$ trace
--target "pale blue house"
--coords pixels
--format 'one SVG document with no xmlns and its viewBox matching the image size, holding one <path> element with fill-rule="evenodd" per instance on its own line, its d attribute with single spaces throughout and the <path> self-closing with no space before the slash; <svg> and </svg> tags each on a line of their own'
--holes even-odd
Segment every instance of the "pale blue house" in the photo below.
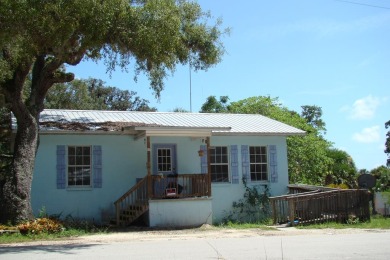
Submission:
<svg viewBox="0 0 390 260">
<path fill-rule="evenodd" d="M 233 202 L 241 199 L 244 193 L 243 178 L 251 185 L 268 186 L 272 196 L 281 195 L 287 193 L 288 175 L 286 137 L 290 135 L 304 135 L 303 131 L 260 115 L 144 112 L 88 111 L 64 110 L 43 110 L 40 119 L 40 144 L 37 155 L 32 187 L 32 204 L 35 215 L 44 207 L 49 214 L 70 215 L 77 218 L 83 218 L 105 223 L 114 219 L 120 224 L 130 224 L 141 216 L 151 226 L 191 226 L 220 221 L 231 208 Z"/>
</svg>

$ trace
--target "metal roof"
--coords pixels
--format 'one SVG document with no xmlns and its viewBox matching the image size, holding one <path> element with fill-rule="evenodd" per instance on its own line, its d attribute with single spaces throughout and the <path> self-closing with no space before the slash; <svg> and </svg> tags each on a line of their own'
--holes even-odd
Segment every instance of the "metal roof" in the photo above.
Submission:
<svg viewBox="0 0 390 260">
<path fill-rule="evenodd" d="M 95 124 L 95 127 L 88 130 L 98 130 L 99 126 L 96 125 L 104 123 L 121 123 L 130 126 L 138 126 L 152 128 L 172 128 L 205 129 L 207 128 L 212 130 L 213 135 L 243 134 L 248 135 L 302 135 L 306 133 L 299 129 L 261 115 L 255 114 L 237 114 L 215 113 L 188 113 L 166 112 L 150 112 L 128 111 L 106 111 L 84 110 L 66 110 L 48 109 L 41 112 L 40 119 L 41 131 L 46 131 L 59 130 L 54 127 L 41 127 L 50 122 L 61 124 L 79 123 L 89 125 Z"/>
</svg>

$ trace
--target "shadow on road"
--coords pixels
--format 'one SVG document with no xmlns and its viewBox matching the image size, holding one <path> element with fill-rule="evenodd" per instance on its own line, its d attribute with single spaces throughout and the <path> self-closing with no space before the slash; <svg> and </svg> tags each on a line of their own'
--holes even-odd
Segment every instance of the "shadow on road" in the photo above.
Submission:
<svg viewBox="0 0 390 260">
<path fill-rule="evenodd" d="M 71 255 L 76 254 L 81 250 L 86 250 L 90 249 L 95 246 L 97 246 L 100 244 L 65 244 L 67 245 L 61 244 L 57 244 L 59 245 L 30 245 L 16 246 L 12 246 L 0 247 L 0 255 L 3 254 L 17 254 L 23 252 L 35 252 L 40 253 L 44 252 L 49 253 L 58 253 L 66 255 Z"/>
</svg>

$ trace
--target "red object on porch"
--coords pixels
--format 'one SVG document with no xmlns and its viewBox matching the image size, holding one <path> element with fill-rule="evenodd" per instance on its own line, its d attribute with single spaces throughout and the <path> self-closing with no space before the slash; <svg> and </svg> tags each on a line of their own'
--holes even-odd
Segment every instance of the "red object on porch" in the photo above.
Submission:
<svg viewBox="0 0 390 260">
<path fill-rule="evenodd" d="M 167 188 L 166 191 L 166 196 L 169 197 L 175 196 L 177 195 L 176 188 Z"/>
</svg>

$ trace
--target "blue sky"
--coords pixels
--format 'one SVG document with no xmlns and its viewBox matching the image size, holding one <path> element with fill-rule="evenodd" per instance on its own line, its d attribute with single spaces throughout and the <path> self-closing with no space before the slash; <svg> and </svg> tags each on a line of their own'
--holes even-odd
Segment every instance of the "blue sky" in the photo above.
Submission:
<svg viewBox="0 0 390 260">
<path fill-rule="evenodd" d="M 231 28 L 231 34 L 222 39 L 227 52 L 221 63 L 205 72 L 191 72 L 192 98 L 192 111 L 196 113 L 209 95 L 217 96 L 228 95 L 231 102 L 254 96 L 266 96 L 277 97 L 289 109 L 301 112 L 301 105 L 316 105 L 322 107 L 323 115 L 327 130 L 326 138 L 334 143 L 334 147 L 345 150 L 351 155 L 359 169 L 371 169 L 384 164 L 387 156 L 383 153 L 386 131 L 384 123 L 390 119 L 390 33 L 390 0 L 353 0 L 356 4 L 333 0 L 300 0 L 280 1 L 248 0 L 239 2 L 230 0 L 220 1 L 200 0 L 199 3 L 204 10 L 210 10 L 214 18 L 223 18 L 223 26 Z M 109 85 L 136 91 L 141 97 L 149 100 L 151 106 L 157 107 L 159 111 L 170 111 L 178 107 L 190 110 L 189 67 L 179 67 L 173 75 L 166 80 L 166 88 L 162 93 L 160 101 L 156 101 L 147 81 L 142 76 L 137 82 L 133 82 L 133 74 L 117 71 L 110 76 L 106 74 L 104 65 L 84 62 L 70 69 L 79 78 L 93 77 L 102 79 Z"/>
</svg>

